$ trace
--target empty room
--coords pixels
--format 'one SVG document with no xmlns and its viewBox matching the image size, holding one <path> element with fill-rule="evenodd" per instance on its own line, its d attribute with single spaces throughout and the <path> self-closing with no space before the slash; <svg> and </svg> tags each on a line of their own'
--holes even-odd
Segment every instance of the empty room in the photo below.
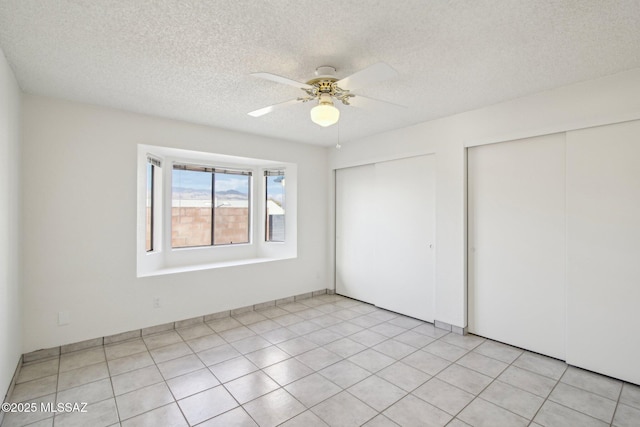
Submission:
<svg viewBox="0 0 640 427">
<path fill-rule="evenodd" d="M 257 1 L 183 0 L 0 0 L 0 386 L 2 427 L 261 426 L 640 427 L 640 48 L 640 2 L 633 0 L 438 1 L 434 0 Z"/>
</svg>

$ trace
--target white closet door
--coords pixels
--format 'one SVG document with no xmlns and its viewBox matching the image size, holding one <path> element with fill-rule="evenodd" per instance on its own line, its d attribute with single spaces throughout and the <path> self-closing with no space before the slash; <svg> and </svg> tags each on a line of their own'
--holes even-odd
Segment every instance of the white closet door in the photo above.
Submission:
<svg viewBox="0 0 640 427">
<path fill-rule="evenodd" d="M 568 264 L 567 271 L 568 331 L 567 362 L 581 367 L 640 384 L 640 340 L 638 336 L 640 325 L 640 121 L 631 122 L 571 132 L 567 134 L 567 207 L 568 217 L 567 224 Z"/>
<path fill-rule="evenodd" d="M 376 247 L 376 219 L 374 214 L 377 203 L 375 165 L 369 165 L 336 170 L 336 293 L 374 304 L 377 298 L 375 267 Z"/>
<path fill-rule="evenodd" d="M 430 322 L 434 321 L 435 306 L 434 302 L 435 278 L 434 265 L 435 201 L 434 156 L 428 155 L 380 163 L 376 164 L 378 203 L 375 215 L 379 222 L 375 233 L 377 246 L 376 277 L 379 287 L 377 306 Z"/>
<path fill-rule="evenodd" d="M 565 148 L 564 135 L 560 134 L 503 143 L 468 148 L 468 319 L 470 332 L 558 358 L 564 359 L 565 355 L 565 164 Z"/>
<path fill-rule="evenodd" d="M 434 263 L 435 197 L 434 156 L 419 156 L 410 158 L 345 169 L 336 170 L 336 291 L 340 294 L 371 303 L 407 315 L 432 322 L 434 315 Z"/>
</svg>

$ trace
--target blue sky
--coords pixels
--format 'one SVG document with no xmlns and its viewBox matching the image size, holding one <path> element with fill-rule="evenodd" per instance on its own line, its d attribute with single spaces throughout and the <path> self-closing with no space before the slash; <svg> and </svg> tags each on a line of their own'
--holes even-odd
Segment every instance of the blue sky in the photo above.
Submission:
<svg viewBox="0 0 640 427">
<path fill-rule="evenodd" d="M 210 192 L 211 190 L 211 174 L 207 172 L 203 172 L 180 170 L 173 169 L 173 186 L 178 187 Z M 239 175 L 218 173 L 216 176 L 216 191 L 221 191 L 234 190 L 244 194 L 248 194 L 248 189 L 249 181 L 246 176 Z M 269 176 L 267 179 L 267 193 L 275 199 L 280 200 L 284 192 L 284 187 L 280 181 L 278 176 Z"/>
</svg>

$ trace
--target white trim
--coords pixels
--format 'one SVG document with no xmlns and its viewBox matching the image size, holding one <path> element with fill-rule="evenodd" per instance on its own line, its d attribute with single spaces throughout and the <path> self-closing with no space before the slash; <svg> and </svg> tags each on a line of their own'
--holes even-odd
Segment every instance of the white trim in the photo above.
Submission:
<svg viewBox="0 0 640 427">
<path fill-rule="evenodd" d="M 572 131 L 621 123 L 638 120 L 640 119 L 640 111 L 616 114 L 608 116 L 603 116 L 596 118 L 584 119 L 559 125 L 545 127 L 521 131 L 502 135 L 464 141 L 463 143 L 466 148 L 503 142 L 508 142 L 528 138 L 568 132 Z"/>
</svg>

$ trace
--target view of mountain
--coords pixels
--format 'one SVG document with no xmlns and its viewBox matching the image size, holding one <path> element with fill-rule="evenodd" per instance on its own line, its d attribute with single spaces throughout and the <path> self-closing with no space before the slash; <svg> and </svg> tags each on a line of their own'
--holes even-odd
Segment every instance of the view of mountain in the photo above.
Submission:
<svg viewBox="0 0 640 427">
<path fill-rule="evenodd" d="M 177 187 L 173 187 L 173 199 L 192 200 L 210 200 L 212 194 L 208 191 L 202 190 L 198 190 L 191 188 Z M 248 195 L 244 193 L 235 190 L 226 190 L 224 191 L 218 191 L 214 194 L 219 201 L 244 200 L 248 200 Z"/>
</svg>

